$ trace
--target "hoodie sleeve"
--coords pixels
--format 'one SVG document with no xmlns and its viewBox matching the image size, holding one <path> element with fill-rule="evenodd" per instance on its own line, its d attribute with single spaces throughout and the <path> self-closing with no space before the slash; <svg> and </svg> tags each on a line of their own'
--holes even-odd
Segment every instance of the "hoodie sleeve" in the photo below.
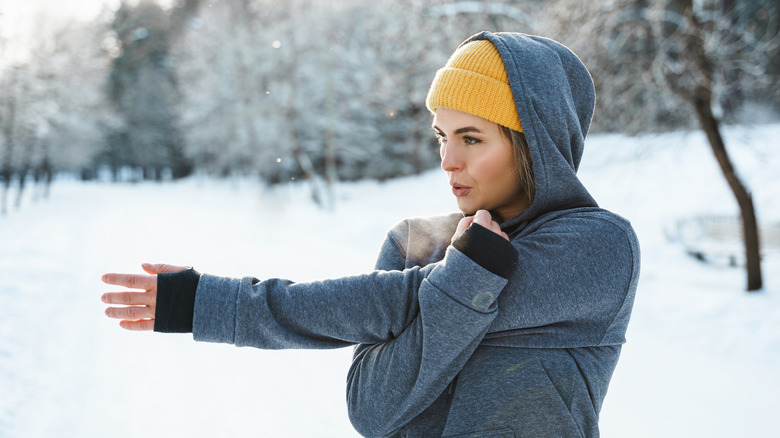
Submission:
<svg viewBox="0 0 780 438">
<path fill-rule="evenodd" d="M 408 309 L 413 308 L 420 284 L 431 269 L 412 269 L 392 272 L 376 271 L 368 274 L 306 283 L 297 283 L 287 280 L 274 278 L 262 281 L 250 277 L 230 278 L 202 274 L 196 293 L 193 320 L 193 336 L 196 341 L 216 342 L 267 349 L 316 348 L 337 348 L 359 343 L 376 343 L 386 341 L 401 333 L 408 320 Z"/>
<path fill-rule="evenodd" d="M 347 400 L 350 419 L 358 432 L 365 436 L 384 436 L 398 430 L 430 406 L 460 371 L 481 341 L 497 314 L 496 300 L 506 284 L 506 268 L 516 263 L 517 255 L 507 241 L 481 227 L 472 227 L 447 250 L 443 262 L 438 263 L 421 285 L 418 296 L 419 310 L 400 335 L 384 343 L 357 346 L 348 378 Z M 402 267 L 404 258 L 390 236 L 380 253 L 377 269 L 392 269 Z M 491 259 L 496 252 L 507 256 L 500 262 Z M 488 246 L 496 251 L 484 251 Z"/>
</svg>

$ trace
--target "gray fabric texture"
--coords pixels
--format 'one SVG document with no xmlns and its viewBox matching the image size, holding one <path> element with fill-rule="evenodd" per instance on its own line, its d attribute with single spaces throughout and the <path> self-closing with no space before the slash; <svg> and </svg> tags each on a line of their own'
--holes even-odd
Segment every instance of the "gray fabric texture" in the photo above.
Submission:
<svg viewBox="0 0 780 438">
<path fill-rule="evenodd" d="M 233 279 L 202 275 L 196 293 L 193 333 L 196 340 L 267 348 L 335 348 L 357 344 L 347 379 L 347 403 L 351 421 L 358 432 L 366 436 L 425 437 L 598 437 L 598 416 L 625 337 L 639 274 L 639 245 L 628 221 L 599 207 L 576 176 L 594 105 L 593 82 L 576 55 L 552 40 L 525 35 L 484 32 L 470 38 L 491 40 L 502 56 L 532 156 L 537 187 L 536 198 L 528 211 L 502 224 L 519 256 L 515 270 L 507 279 L 491 273 L 449 243 L 462 214 L 404 220 L 390 230 L 379 254 L 375 272 L 303 284 L 281 279 Z"/>
</svg>

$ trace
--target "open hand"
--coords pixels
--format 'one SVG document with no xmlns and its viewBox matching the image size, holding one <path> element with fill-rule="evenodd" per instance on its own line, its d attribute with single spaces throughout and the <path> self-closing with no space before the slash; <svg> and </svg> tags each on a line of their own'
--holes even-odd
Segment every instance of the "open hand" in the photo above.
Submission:
<svg viewBox="0 0 780 438">
<path fill-rule="evenodd" d="M 107 304 L 124 306 L 122 307 L 108 307 L 105 312 L 109 318 L 121 319 L 120 326 L 128 330 L 149 331 L 154 330 L 154 320 L 156 307 L 157 289 L 157 274 L 164 273 L 176 272 L 188 269 L 188 267 L 177 266 L 162 264 L 152 264 L 144 263 L 141 268 L 149 274 L 123 274 L 111 273 L 102 275 L 102 282 L 135 290 L 129 291 L 103 293 L 101 300 Z"/>
<path fill-rule="evenodd" d="M 504 238 L 509 241 L 510 240 L 507 234 L 502 231 L 499 224 L 491 219 L 493 218 L 487 210 L 479 210 L 472 216 L 464 217 L 457 225 L 456 231 L 451 240 L 454 241 L 465 232 L 468 227 L 473 223 L 480 225 Z"/>
</svg>

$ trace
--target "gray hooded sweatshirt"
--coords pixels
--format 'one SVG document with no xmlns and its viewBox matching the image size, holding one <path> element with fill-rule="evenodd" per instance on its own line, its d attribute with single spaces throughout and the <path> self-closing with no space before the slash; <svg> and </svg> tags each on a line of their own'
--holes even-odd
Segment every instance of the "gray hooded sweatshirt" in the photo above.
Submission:
<svg viewBox="0 0 780 438">
<path fill-rule="evenodd" d="M 623 343 L 639 275 L 639 244 L 627 220 L 598 207 L 576 175 L 594 106 L 594 88 L 589 74 L 575 54 L 552 40 L 520 34 L 482 32 L 466 40 L 487 39 L 495 45 L 501 55 L 532 156 L 537 196 L 528 210 L 500 225 L 512 242 L 472 225 L 459 245 L 449 242 L 462 214 L 403 220 L 388 233 L 373 273 L 302 284 L 283 279 L 227 278 L 203 274 L 197 280 L 191 329 L 196 340 L 272 349 L 293 348 L 332 348 L 357 345 L 347 381 L 347 401 L 350 418 L 357 431 L 366 436 L 421 437 L 598 437 L 598 416 Z M 486 260 L 493 256 L 510 261 Z M 511 251 L 501 249 L 502 241 Z"/>
</svg>

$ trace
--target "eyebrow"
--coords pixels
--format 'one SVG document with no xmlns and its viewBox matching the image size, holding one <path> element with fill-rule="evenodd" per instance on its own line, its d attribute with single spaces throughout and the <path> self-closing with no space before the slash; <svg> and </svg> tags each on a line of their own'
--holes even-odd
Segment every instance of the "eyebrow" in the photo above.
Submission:
<svg viewBox="0 0 780 438">
<path fill-rule="evenodd" d="M 479 129 L 475 127 L 471 126 L 466 126 L 468 127 L 463 127 L 458 129 L 454 131 L 454 134 L 457 135 L 470 132 L 478 133 L 482 133 L 483 132 Z M 432 125 L 432 128 L 437 131 L 443 133 L 443 131 L 435 125 Z"/>
</svg>

